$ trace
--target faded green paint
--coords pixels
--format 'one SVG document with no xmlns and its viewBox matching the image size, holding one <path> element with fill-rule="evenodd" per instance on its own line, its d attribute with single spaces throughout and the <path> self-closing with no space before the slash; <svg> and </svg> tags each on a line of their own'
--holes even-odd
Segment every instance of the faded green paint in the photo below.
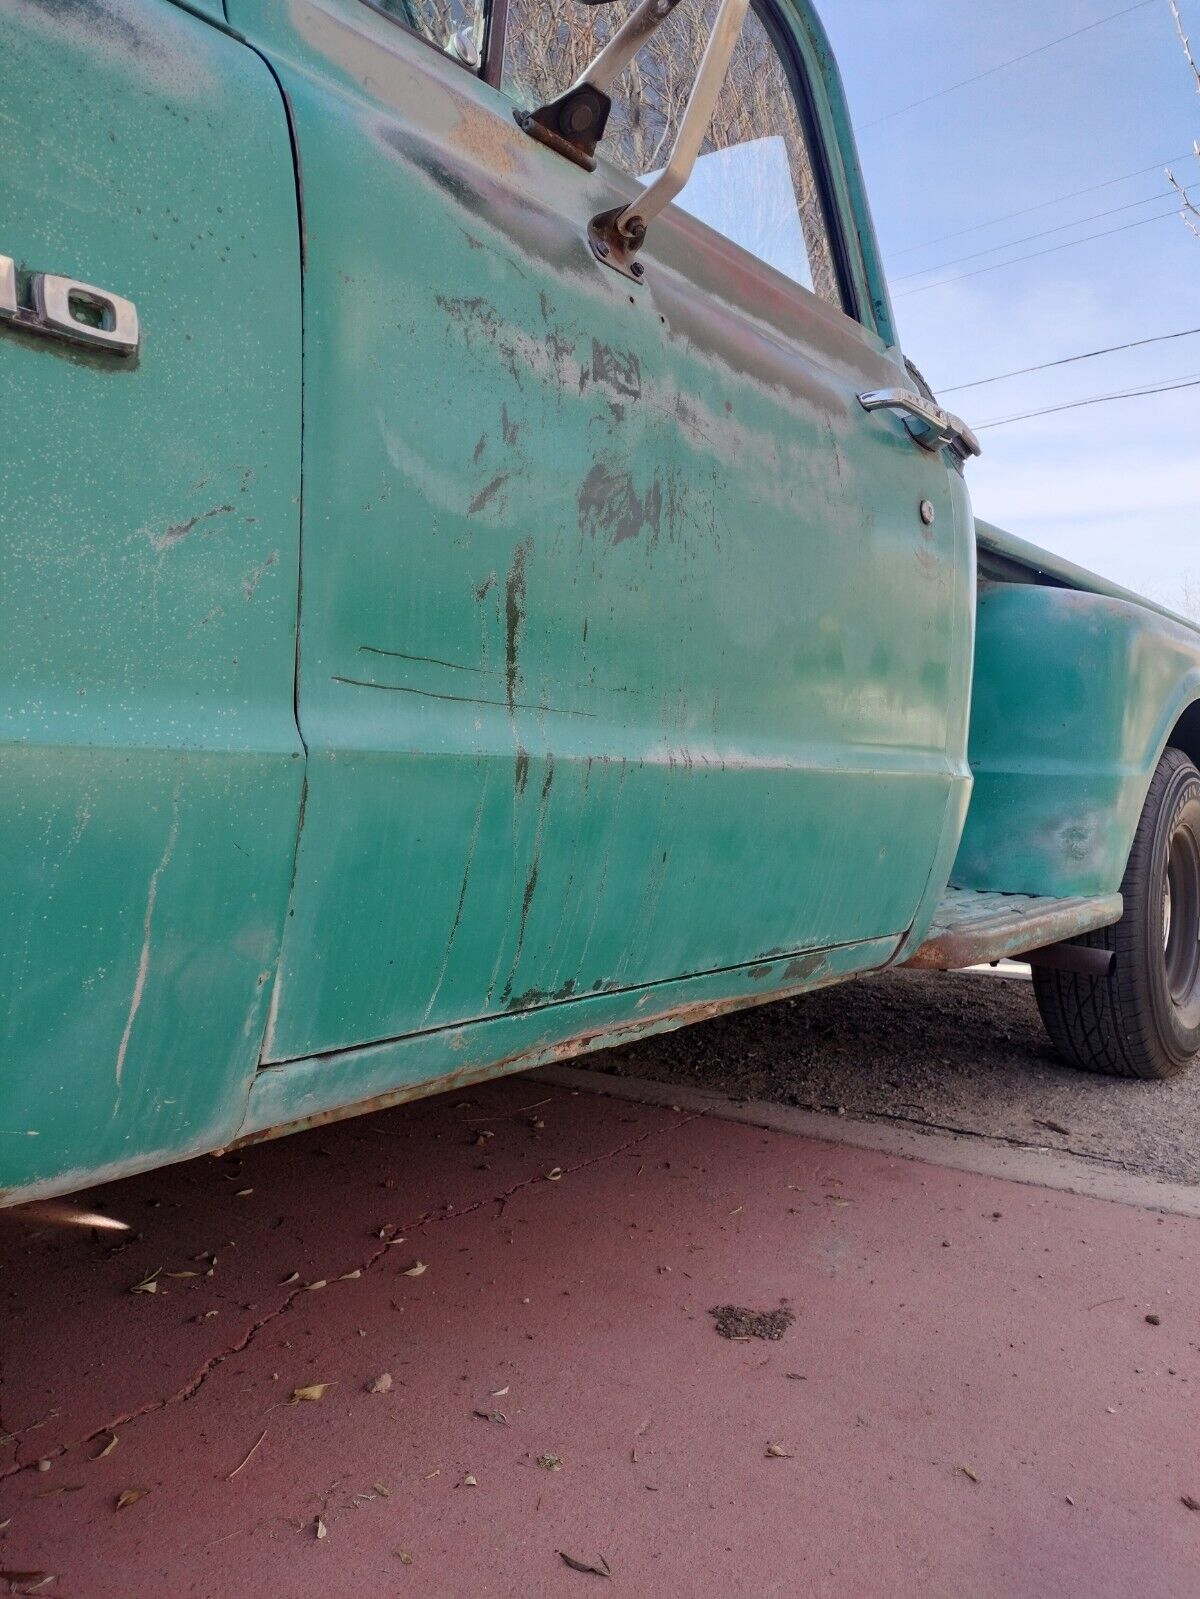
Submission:
<svg viewBox="0 0 1200 1599">
<path fill-rule="evenodd" d="M 522 135 L 507 100 L 354 0 L 231 0 L 231 20 L 275 62 L 294 112 L 307 219 L 304 591 L 299 710 L 309 754 L 308 799 L 266 1060 L 288 1060 L 581 995 L 750 964 L 772 950 L 806 950 L 901 934 L 914 919 L 953 784 L 963 781 L 971 525 L 960 477 L 914 446 L 897 420 L 865 416 L 855 394 L 899 378 L 878 337 L 675 215 L 654 229 L 643 291 L 595 263 L 585 239 L 586 220 L 636 189 L 605 166 L 590 175 Z M 922 496 L 938 507 L 932 529 L 917 514 Z"/>
<path fill-rule="evenodd" d="M 1200 697 L 1200 633 L 1125 599 L 1044 584 L 983 582 L 979 592 L 970 760 L 976 784 L 952 881 L 962 887 L 1060 896 L 1104 894 L 1118 890 L 1152 772 L 1181 714 Z"/>
<path fill-rule="evenodd" d="M 221 32 L 162 0 L 63 6 L 19 0 L 0 9 L 0 248 L 22 267 L 68 273 L 134 299 L 142 316 L 143 350 L 131 363 L 0 329 L 0 389 L 6 466 L 0 481 L 3 576 L 0 592 L 0 1058 L 0 1186 L 72 1188 L 100 1168 L 148 1165 L 214 1146 L 237 1131 L 254 1073 L 286 901 L 302 775 L 292 702 L 299 496 L 299 276 L 294 184 L 278 93 L 263 62 Z"/>
<path fill-rule="evenodd" d="M 4 1052 L 0 1184 L 10 1198 L 65 1189 L 233 1141 L 629 1038 L 885 965 L 921 943 L 945 886 L 971 788 L 966 752 L 975 606 L 975 531 L 961 475 L 915 446 L 896 417 L 862 412 L 858 390 L 906 383 L 835 66 L 806 5 L 783 13 L 812 82 L 863 323 L 842 316 L 676 211 L 654 223 L 638 288 L 594 261 L 583 236 L 590 215 L 633 197 L 636 185 L 603 163 L 590 175 L 521 135 L 506 99 L 358 0 L 226 0 L 229 33 L 216 0 L 109 0 L 86 6 L 13 0 L 0 17 L 0 248 L 26 270 L 64 271 L 135 300 L 144 334 L 136 361 L 82 354 L 0 327 L 5 436 L 25 449 L 0 486 L 6 581 L 0 601 L 0 819 L 10 868 L 0 886 L 0 1010 Z M 1138 742 L 1139 717 L 1166 723 L 1199 689 L 1181 630 L 1114 600 L 1022 583 L 984 593 L 974 731 L 985 790 L 959 859 L 986 854 L 1008 888 L 1059 894 L 1067 804 L 1119 804 L 1121 817 L 1087 858 L 1107 884 L 1154 740 Z M 1038 719 L 1033 689 L 1062 658 L 1105 679 L 1104 716 L 1128 730 L 1104 742 L 1060 682 L 1055 732 Z M 1041 743 L 1058 747 L 1057 846 L 1036 843 Z M 1021 714 L 1002 726 L 1009 656 L 1021 656 Z"/>
</svg>

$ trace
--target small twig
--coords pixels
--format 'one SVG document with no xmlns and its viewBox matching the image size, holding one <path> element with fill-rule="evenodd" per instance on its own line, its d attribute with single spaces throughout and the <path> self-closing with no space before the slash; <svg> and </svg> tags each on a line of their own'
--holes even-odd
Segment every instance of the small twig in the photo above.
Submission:
<svg viewBox="0 0 1200 1599">
<path fill-rule="evenodd" d="M 227 1482 L 233 1480 L 245 1467 L 261 1445 L 268 1433 L 265 1427 L 260 1436 L 240 1463 L 226 1478 Z"/>
<path fill-rule="evenodd" d="M 1120 1302 L 1125 1296 L 1114 1296 L 1114 1297 L 1102 1300 L 1088 1306 L 1086 1310 L 1090 1311 L 1100 1307 L 1114 1303 Z"/>
</svg>

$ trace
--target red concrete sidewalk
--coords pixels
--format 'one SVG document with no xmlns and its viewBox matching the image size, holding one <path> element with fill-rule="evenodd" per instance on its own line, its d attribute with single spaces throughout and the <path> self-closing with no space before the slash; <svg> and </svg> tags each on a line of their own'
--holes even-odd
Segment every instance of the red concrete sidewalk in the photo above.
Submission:
<svg viewBox="0 0 1200 1599">
<path fill-rule="evenodd" d="M 0 1283 L 5 1313 L 0 1429 L 17 1435 L 0 1453 L 0 1568 L 55 1575 L 39 1592 L 66 1599 L 196 1596 L 526 1596 L 587 1594 L 1015 1599 L 1188 1599 L 1200 1593 L 1200 1498 L 1200 1222 L 517 1080 L 111 1186 L 71 1200 L 0 1214 Z M 719 1338 L 708 1310 L 727 1302 L 768 1310 L 786 1300 L 797 1318 L 780 1342 Z M 330 1383 L 320 1399 L 289 1403 L 295 1388 Z M 558 1551 L 604 1570 L 608 1578 L 568 1569 Z M 154 1294 L 128 1290 L 158 1270 Z M 390 1392 L 365 1391 L 387 1372 Z"/>
</svg>

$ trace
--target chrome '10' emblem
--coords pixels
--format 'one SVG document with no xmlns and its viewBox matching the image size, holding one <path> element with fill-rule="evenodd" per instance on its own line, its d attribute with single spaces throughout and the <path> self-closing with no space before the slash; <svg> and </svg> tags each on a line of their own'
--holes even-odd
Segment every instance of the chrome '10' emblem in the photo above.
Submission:
<svg viewBox="0 0 1200 1599">
<path fill-rule="evenodd" d="M 91 348 L 107 350 L 122 356 L 136 352 L 140 340 L 137 309 L 131 301 L 94 286 L 59 275 L 39 272 L 28 275 L 27 304 L 18 300 L 17 277 L 13 259 L 0 254 L 0 323 L 6 322 L 29 332 L 57 338 Z"/>
</svg>

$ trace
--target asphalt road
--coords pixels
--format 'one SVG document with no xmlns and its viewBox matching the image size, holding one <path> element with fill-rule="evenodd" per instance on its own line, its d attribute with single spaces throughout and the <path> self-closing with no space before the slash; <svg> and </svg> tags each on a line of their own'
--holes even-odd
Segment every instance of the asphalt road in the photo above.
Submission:
<svg viewBox="0 0 1200 1599">
<path fill-rule="evenodd" d="M 735 1014 L 594 1057 L 595 1069 L 818 1111 L 962 1132 L 1021 1146 L 1047 1147 L 1170 1182 L 1200 1184 L 1200 1065 L 1170 1082 L 1125 1081 L 1076 1072 L 1060 1064 L 1043 1032 L 1029 981 L 984 974 L 922 974 L 895 972 L 844 984 L 814 994 Z"/>
</svg>

